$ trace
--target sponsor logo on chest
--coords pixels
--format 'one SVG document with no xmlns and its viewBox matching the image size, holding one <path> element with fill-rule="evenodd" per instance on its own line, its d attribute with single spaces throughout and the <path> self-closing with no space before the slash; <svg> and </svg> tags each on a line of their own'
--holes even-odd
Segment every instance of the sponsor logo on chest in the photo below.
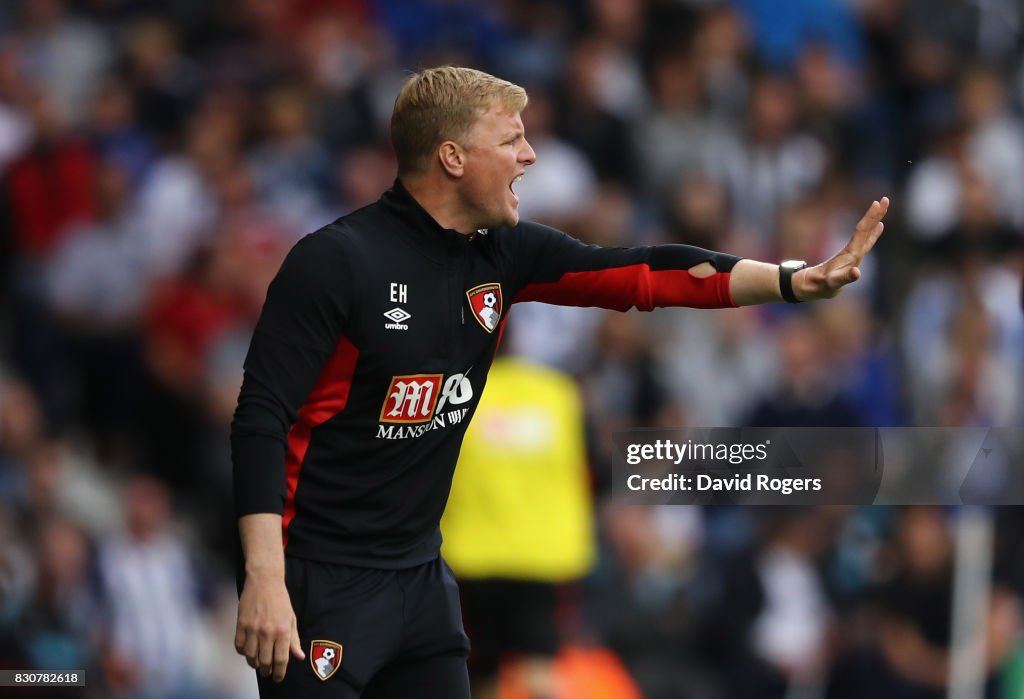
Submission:
<svg viewBox="0 0 1024 699">
<path fill-rule="evenodd" d="M 466 372 L 449 375 L 446 380 L 443 374 L 420 374 L 396 376 L 391 379 L 380 414 L 377 438 L 400 439 L 419 436 L 430 430 L 444 428 L 462 421 L 468 413 L 468 408 L 446 409 L 467 403 L 474 397 L 473 388 Z"/>
</svg>

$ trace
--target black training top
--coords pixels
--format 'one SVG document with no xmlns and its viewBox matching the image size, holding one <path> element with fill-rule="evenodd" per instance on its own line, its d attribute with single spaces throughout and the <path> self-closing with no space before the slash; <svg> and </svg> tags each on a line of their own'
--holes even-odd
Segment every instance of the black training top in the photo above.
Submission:
<svg viewBox="0 0 1024 699">
<path fill-rule="evenodd" d="M 531 222 L 466 235 L 439 226 L 398 181 L 379 201 L 339 219 L 296 243 L 272 282 L 246 358 L 244 379 L 230 434 L 237 516 L 262 512 L 282 514 L 287 555 L 372 568 L 404 568 L 427 562 L 438 555 L 441 540 L 439 527 L 464 432 L 479 400 L 511 303 L 523 301 L 646 311 L 658 306 L 731 307 L 729 272 L 739 258 L 684 245 L 625 248 L 590 247 L 556 230 Z M 685 270 L 707 260 L 718 272 L 700 279 Z"/>
</svg>

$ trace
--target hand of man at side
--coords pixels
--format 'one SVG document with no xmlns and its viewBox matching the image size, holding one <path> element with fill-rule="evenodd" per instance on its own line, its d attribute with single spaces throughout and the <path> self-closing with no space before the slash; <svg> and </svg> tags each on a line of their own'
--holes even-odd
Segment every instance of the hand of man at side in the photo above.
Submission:
<svg viewBox="0 0 1024 699">
<path fill-rule="evenodd" d="M 277 683 L 284 679 L 290 654 L 300 660 L 305 658 L 299 637 L 296 619 L 285 582 L 283 549 L 281 545 L 281 515 L 261 514 L 250 514 L 239 519 L 239 524 L 245 561 L 246 578 L 240 599 L 235 641 L 236 650 L 264 677 L 271 676 Z"/>
<path fill-rule="evenodd" d="M 844 286 L 860 279 L 859 265 L 865 256 L 872 248 L 885 229 L 882 220 L 888 211 L 889 199 L 885 196 L 879 201 L 874 201 L 858 223 L 850 240 L 840 251 L 827 260 L 817 265 L 800 270 L 793 275 L 793 291 L 797 299 L 803 301 L 831 298 L 835 297 Z"/>
</svg>

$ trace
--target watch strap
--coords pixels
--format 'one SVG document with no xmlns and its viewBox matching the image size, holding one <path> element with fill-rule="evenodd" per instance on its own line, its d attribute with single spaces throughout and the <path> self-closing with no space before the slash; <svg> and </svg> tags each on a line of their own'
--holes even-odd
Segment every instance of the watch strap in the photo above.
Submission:
<svg viewBox="0 0 1024 699">
<path fill-rule="evenodd" d="M 793 274 L 797 271 L 807 267 L 806 263 L 796 267 L 779 264 L 779 282 L 781 294 L 784 300 L 788 303 L 792 304 L 803 303 L 795 295 L 793 290 L 792 281 Z"/>
</svg>

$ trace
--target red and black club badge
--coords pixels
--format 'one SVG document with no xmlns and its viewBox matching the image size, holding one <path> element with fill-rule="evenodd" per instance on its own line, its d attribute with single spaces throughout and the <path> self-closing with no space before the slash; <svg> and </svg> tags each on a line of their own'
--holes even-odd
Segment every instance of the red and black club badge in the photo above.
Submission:
<svg viewBox="0 0 1024 699">
<path fill-rule="evenodd" d="M 314 640 L 311 644 L 311 648 L 309 656 L 312 667 L 318 678 L 322 680 L 327 680 L 334 674 L 340 665 L 342 657 L 342 645 L 331 641 L 321 640 Z"/>
<path fill-rule="evenodd" d="M 498 326 L 502 311 L 502 295 L 500 283 L 487 283 L 475 287 L 465 292 L 475 318 L 487 332 L 493 332 Z"/>
</svg>

